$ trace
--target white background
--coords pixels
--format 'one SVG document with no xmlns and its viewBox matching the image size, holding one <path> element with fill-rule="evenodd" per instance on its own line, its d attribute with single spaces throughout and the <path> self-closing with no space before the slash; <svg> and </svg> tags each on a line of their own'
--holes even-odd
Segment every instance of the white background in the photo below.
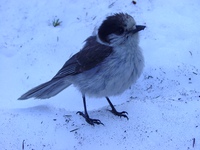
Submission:
<svg viewBox="0 0 200 150">
<path fill-rule="evenodd" d="M 107 149 L 132 150 L 175 150 L 200 149 L 200 69 L 200 54 L 199 50 L 200 44 L 200 0 L 169 0 L 165 1 L 155 0 L 138 0 L 136 5 L 132 4 L 131 0 L 89 0 L 85 1 L 71 0 L 62 1 L 36 0 L 29 1 L 25 0 L 1 0 L 0 7 L 0 117 L 0 149 L 5 150 L 51 150 L 88 150 L 93 149 L 98 150 Z M 82 99 L 80 93 L 72 86 L 56 96 L 48 100 L 34 100 L 18 101 L 17 98 L 21 96 L 26 91 L 38 85 L 51 79 L 63 65 L 67 59 L 81 49 L 84 43 L 83 42 L 101 23 L 105 17 L 116 12 L 124 12 L 133 16 L 139 25 L 147 25 L 146 29 L 140 32 L 140 46 L 142 47 L 145 59 L 145 68 L 143 73 L 139 80 L 128 90 L 120 96 L 111 97 L 111 101 L 116 105 L 116 109 L 120 111 L 126 110 L 129 114 L 129 120 L 115 116 L 108 111 L 109 107 L 105 99 L 87 98 L 87 104 L 90 117 L 100 119 L 106 126 L 99 125 L 93 126 L 86 123 L 82 117 L 76 114 L 76 112 L 83 109 Z M 61 25 L 53 28 L 52 23 L 54 19 L 58 19 L 62 21 Z"/>
</svg>

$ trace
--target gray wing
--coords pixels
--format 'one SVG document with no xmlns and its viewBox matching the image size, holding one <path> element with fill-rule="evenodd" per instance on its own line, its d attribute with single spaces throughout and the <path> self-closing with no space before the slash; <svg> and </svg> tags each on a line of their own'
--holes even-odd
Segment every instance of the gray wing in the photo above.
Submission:
<svg viewBox="0 0 200 150">
<path fill-rule="evenodd" d="M 58 72 L 53 78 L 53 79 L 57 79 L 65 77 L 69 75 L 73 75 L 78 74 L 91 69 L 98 65 L 99 64 L 107 57 L 111 54 L 113 50 L 112 47 L 111 47 L 104 45 L 101 44 L 96 41 L 96 36 L 91 36 L 86 40 L 86 44 L 84 45 L 83 49 L 71 57 Z"/>
</svg>

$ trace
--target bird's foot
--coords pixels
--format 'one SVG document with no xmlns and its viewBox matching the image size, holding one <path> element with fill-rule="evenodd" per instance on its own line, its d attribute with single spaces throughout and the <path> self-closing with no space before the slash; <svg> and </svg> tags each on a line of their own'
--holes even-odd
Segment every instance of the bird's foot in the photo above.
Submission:
<svg viewBox="0 0 200 150">
<path fill-rule="evenodd" d="M 99 124 L 104 125 L 99 119 L 93 119 L 89 118 L 89 115 L 85 114 L 82 112 L 78 111 L 77 114 L 81 115 L 84 119 L 85 117 L 86 122 L 89 123 L 89 124 L 94 126 L 95 124 L 99 125 L 101 125 Z"/>
<path fill-rule="evenodd" d="M 125 111 L 119 112 L 115 110 L 117 109 L 113 109 L 108 111 L 110 111 L 110 112 L 117 116 L 126 118 L 128 121 L 129 119 L 127 115 L 129 114 Z"/>
</svg>

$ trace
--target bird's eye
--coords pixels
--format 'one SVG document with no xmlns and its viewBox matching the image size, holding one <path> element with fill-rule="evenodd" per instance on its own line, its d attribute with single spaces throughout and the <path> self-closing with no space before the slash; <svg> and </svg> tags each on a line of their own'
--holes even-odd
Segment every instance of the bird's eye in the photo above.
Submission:
<svg viewBox="0 0 200 150">
<path fill-rule="evenodd" d="M 120 27 L 116 30 L 115 34 L 120 35 L 124 33 L 124 28 Z"/>
</svg>

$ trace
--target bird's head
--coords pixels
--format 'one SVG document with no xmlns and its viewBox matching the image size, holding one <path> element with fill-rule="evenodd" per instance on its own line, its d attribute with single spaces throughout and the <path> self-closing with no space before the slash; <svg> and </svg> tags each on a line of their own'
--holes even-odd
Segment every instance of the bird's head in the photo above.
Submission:
<svg viewBox="0 0 200 150">
<path fill-rule="evenodd" d="M 102 23 L 98 30 L 98 35 L 100 42 L 101 42 L 107 45 L 114 46 L 122 44 L 129 39 L 129 38 L 134 36 L 138 32 L 144 29 L 145 27 L 146 26 L 136 25 L 136 23 L 132 16 L 122 13 L 118 13 L 107 17 Z"/>
</svg>

